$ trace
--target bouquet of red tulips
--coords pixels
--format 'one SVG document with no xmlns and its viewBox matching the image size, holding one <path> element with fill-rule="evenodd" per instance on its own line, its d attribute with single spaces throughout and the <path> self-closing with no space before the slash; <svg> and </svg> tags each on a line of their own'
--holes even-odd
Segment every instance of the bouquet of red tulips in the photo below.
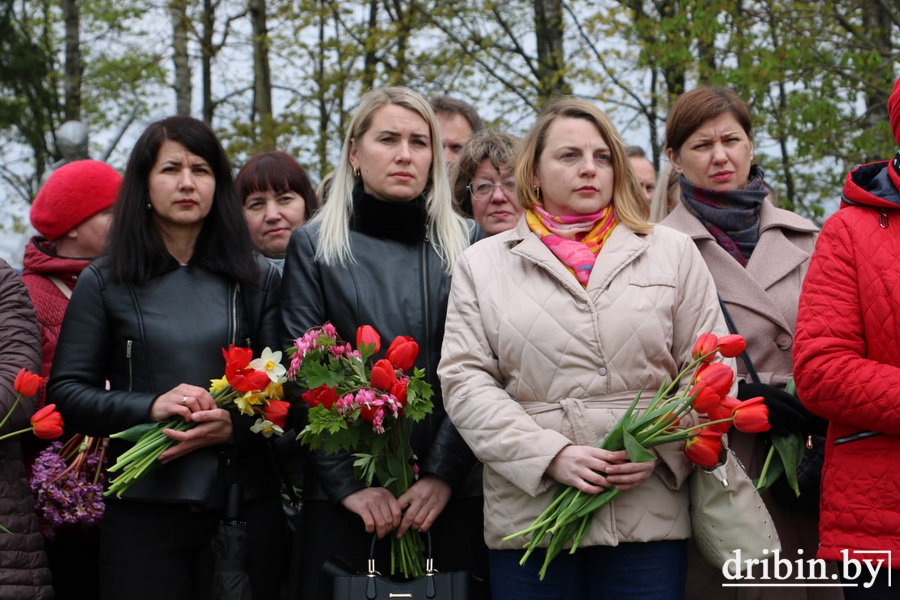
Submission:
<svg viewBox="0 0 900 600">
<path fill-rule="evenodd" d="M 288 352 L 293 355 L 287 377 L 307 389 L 303 396 L 309 407 L 309 423 L 298 435 L 299 441 L 312 448 L 322 448 L 327 452 L 347 451 L 354 453 L 356 475 L 368 486 L 381 485 L 398 497 L 408 490 L 418 476 L 410 441 L 411 423 L 421 420 L 432 411 L 432 389 L 424 379 L 424 370 L 415 368 L 410 376 L 406 372 L 413 368 L 419 351 L 418 344 L 409 336 L 399 336 L 389 345 L 384 358 L 369 366 L 369 359 L 381 349 L 380 336 L 370 325 L 361 326 L 357 332 L 357 349 L 340 339 L 333 325 L 328 323 L 305 333 Z M 391 574 L 399 572 L 408 577 L 420 577 L 424 560 L 422 556 L 423 544 L 417 531 L 409 530 L 401 539 L 392 538 Z"/>
<path fill-rule="evenodd" d="M 741 335 L 730 335 L 719 338 L 713 334 L 701 334 L 695 344 L 692 353 L 693 360 L 670 383 L 661 385 L 649 406 L 639 414 L 635 409 L 642 394 L 637 395 L 624 416 L 601 442 L 598 447 L 613 451 L 626 450 L 632 462 L 645 462 L 657 458 L 648 448 L 662 444 L 680 441 L 684 443 L 684 452 L 691 461 L 703 467 L 715 467 L 723 449 L 722 435 L 733 425 L 740 431 L 757 432 L 769 430 L 768 411 L 761 398 L 753 398 L 742 402 L 729 396 L 734 377 L 732 369 L 725 364 L 713 362 L 717 354 L 727 357 L 736 357 L 747 347 Z M 539 576 L 542 580 L 550 563 L 571 541 L 570 554 L 575 552 L 597 509 L 613 500 L 621 491 L 614 486 L 596 494 L 588 494 L 572 487 L 562 486 L 548 508 L 526 529 L 507 536 L 504 540 L 531 535 L 524 547 L 526 551 L 520 563 L 524 564 L 533 551 L 550 535 L 550 540 Z M 687 427 L 681 426 L 681 418 L 693 412 L 705 417 L 699 424 Z M 690 374 L 689 386 L 681 383 Z"/>
<path fill-rule="evenodd" d="M 56 409 L 55 404 L 49 404 L 36 411 L 30 418 L 30 426 L 19 430 L 0 435 L 0 441 L 25 433 L 32 432 L 36 437 L 47 440 L 56 438 L 61 436 L 63 432 L 61 415 Z M 17 373 L 13 386 L 18 395 L 7 413 L 0 422 L 0 431 L 4 427 L 19 404 L 22 398 L 32 397 L 36 395 L 43 381 L 42 377 L 23 368 Z M 0 524 L 0 531 L 7 533 L 12 533 L 5 527 Z"/>
</svg>

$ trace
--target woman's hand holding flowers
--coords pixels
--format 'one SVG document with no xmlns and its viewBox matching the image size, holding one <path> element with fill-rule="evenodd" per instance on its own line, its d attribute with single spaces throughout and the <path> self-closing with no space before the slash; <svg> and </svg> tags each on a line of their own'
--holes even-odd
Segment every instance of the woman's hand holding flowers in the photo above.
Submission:
<svg viewBox="0 0 900 600">
<path fill-rule="evenodd" d="M 216 407 L 216 403 L 207 390 L 196 386 L 182 383 L 171 390 L 157 397 L 150 409 L 150 417 L 152 421 L 159 422 L 174 416 L 181 416 L 186 423 L 192 421 L 192 412 L 211 410 Z"/>
<path fill-rule="evenodd" d="M 231 415 L 228 410 L 215 407 L 215 402 L 212 409 L 200 410 L 191 413 L 190 420 L 198 425 L 185 431 L 180 431 L 172 429 L 164 429 L 163 434 L 179 443 L 164 451 L 159 457 L 159 461 L 164 464 L 170 461 L 185 455 L 201 447 L 212 446 L 231 442 L 233 431 Z"/>
<path fill-rule="evenodd" d="M 411 528 L 422 533 L 428 530 L 446 506 L 452 495 L 452 490 L 449 484 L 441 478 L 434 475 L 424 474 L 409 489 L 397 499 L 403 511 L 403 518 L 396 534 L 399 539 Z"/>
<path fill-rule="evenodd" d="M 400 525 L 402 514 L 400 504 L 390 491 L 382 487 L 368 487 L 350 494 L 342 499 L 341 503 L 344 507 L 362 518 L 367 533 L 376 533 L 378 538 L 382 538 Z"/>
<path fill-rule="evenodd" d="M 630 461 L 626 451 L 611 451 L 591 446 L 571 445 L 562 449 L 548 466 L 546 473 L 558 482 L 571 486 L 589 494 L 597 494 L 608 488 L 615 486 L 622 490 L 632 489 L 651 476 L 657 462 L 656 460 L 639 463 Z"/>
</svg>

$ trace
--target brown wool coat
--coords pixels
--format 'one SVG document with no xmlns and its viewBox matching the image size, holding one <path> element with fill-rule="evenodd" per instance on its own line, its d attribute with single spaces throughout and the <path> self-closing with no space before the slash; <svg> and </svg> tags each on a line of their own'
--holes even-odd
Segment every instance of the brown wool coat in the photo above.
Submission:
<svg viewBox="0 0 900 600">
<path fill-rule="evenodd" d="M 0 532 L 0 596 L 5 600 L 41 600 L 53 597 L 50 573 L 23 462 L 20 441 L 18 436 L 0 442 L 0 521 L 12 534 Z M 41 340 L 33 308 L 24 285 L 15 272 L 5 261 L 0 260 L 0 417 L 8 413 L 17 395 L 13 386 L 17 372 L 23 367 L 35 373 L 40 373 Z M 0 431 L 0 435 L 28 427 L 35 408 L 35 402 L 33 398 L 23 400 Z"/>
<path fill-rule="evenodd" d="M 745 269 L 717 244 L 711 233 L 681 204 L 660 224 L 686 233 L 693 239 L 713 276 L 717 288 L 740 333 L 746 338 L 750 357 L 763 383 L 783 388 L 792 376 L 792 349 L 800 291 L 816 241 L 818 228 L 810 221 L 791 212 L 777 208 L 766 200 L 760 211 L 760 238 Z M 844 596 L 839 588 L 722 588 L 723 576 L 692 553 L 688 573 L 687 600 L 729 599 L 800 600 L 836 600 Z M 802 548 L 802 559 L 814 559 L 818 543 L 817 524 L 819 512 L 783 506 L 765 493 L 766 504 L 773 517 L 783 545 L 782 557 L 796 561 Z M 764 436 L 731 431 L 729 438 L 732 446 L 747 467 L 751 477 L 758 477 L 767 453 Z M 738 372 L 743 379 L 748 380 L 743 362 L 738 360 Z"/>
</svg>

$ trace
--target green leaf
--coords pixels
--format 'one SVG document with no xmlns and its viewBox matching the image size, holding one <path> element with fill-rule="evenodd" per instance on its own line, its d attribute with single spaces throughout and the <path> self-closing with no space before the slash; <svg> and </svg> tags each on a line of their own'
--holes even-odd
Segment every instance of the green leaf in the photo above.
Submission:
<svg viewBox="0 0 900 600">
<path fill-rule="evenodd" d="M 656 459 L 655 455 L 645 448 L 629 433 L 625 431 L 624 436 L 624 447 L 628 454 L 630 460 L 635 463 L 652 461 Z"/>
<path fill-rule="evenodd" d="M 137 425 L 109 436 L 110 438 L 117 439 L 122 439 L 131 442 L 136 442 L 144 435 L 150 432 L 161 428 L 165 422 L 147 423 Z"/>
</svg>

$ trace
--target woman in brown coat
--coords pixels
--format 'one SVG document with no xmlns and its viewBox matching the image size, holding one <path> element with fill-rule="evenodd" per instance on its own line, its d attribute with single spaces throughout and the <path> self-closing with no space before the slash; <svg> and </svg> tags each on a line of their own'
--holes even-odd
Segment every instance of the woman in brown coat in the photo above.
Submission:
<svg viewBox="0 0 900 600">
<path fill-rule="evenodd" d="M 42 535 L 40 531 L 24 467 L 19 436 L 0 441 L 0 523 L 12 533 L 0 532 L 0 596 L 6 600 L 27 600 L 52 598 L 51 577 L 47 564 Z M 33 308 L 24 285 L 14 270 L 0 258 L 0 388 L 0 419 L 9 412 L 17 396 L 13 383 L 19 370 L 25 368 L 34 373 L 40 372 L 41 340 Z M 0 436 L 29 427 L 29 419 L 35 408 L 35 398 L 23 398 L 18 406 L 0 431 Z"/>
<path fill-rule="evenodd" d="M 700 87 L 681 96 L 670 110 L 666 131 L 667 156 L 676 171 L 680 173 L 681 202 L 661 224 L 690 234 L 713 275 L 720 297 L 748 345 L 747 352 L 759 376 L 759 383 L 753 382 L 743 361 L 738 360 L 741 399 L 762 395 L 768 408 L 773 433 L 808 433 L 816 421 L 785 388 L 793 372 L 791 353 L 801 285 L 816 241 L 817 227 L 805 218 L 775 207 L 768 197 L 770 193 L 760 169 L 753 165 L 753 133 L 747 106 L 728 89 Z M 687 598 L 754 598 L 796 600 L 841 598 L 841 588 L 811 587 L 722 587 L 724 576 L 692 552 L 689 556 Z M 767 507 L 774 518 L 783 546 L 781 556 L 792 562 L 814 558 L 818 541 L 817 532 L 818 511 L 816 506 L 800 508 L 788 506 L 764 493 Z M 729 434 L 730 443 L 753 479 L 759 476 L 768 448 L 767 434 L 746 434 L 733 431 Z M 803 583 L 793 579 L 777 583 Z"/>
</svg>

